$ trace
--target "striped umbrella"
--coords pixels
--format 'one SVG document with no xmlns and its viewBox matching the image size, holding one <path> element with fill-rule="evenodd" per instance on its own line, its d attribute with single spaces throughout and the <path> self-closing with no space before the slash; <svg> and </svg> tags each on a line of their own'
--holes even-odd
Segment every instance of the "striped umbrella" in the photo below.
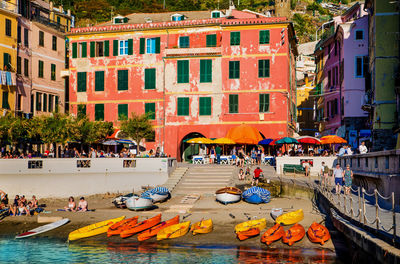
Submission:
<svg viewBox="0 0 400 264">
<path fill-rule="evenodd" d="M 271 196 L 270 192 L 266 189 L 264 189 L 260 187 L 255 186 L 253 187 L 252 187 L 243 192 L 242 196 L 244 200 L 245 199 L 250 197 L 254 194 L 256 194 L 264 201 L 262 202 L 266 203 L 270 202 Z"/>
</svg>

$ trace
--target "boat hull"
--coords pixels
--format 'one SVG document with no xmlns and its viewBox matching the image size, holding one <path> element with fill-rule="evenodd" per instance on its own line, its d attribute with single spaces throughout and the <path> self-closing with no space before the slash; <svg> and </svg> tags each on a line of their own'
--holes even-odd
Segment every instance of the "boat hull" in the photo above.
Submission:
<svg viewBox="0 0 400 264">
<path fill-rule="evenodd" d="M 252 237 L 258 236 L 260 233 L 260 229 L 258 228 L 250 228 L 250 229 L 243 231 L 238 232 L 236 233 L 239 240 L 242 241 L 248 239 Z"/>
<path fill-rule="evenodd" d="M 156 194 L 151 194 L 150 197 L 152 199 L 154 203 L 158 202 L 162 202 L 168 199 L 169 195 L 169 193 L 165 194 L 160 194 L 154 193 Z"/>
<path fill-rule="evenodd" d="M 271 211 L 271 216 L 275 221 L 276 219 L 276 218 L 283 214 L 283 209 L 281 208 L 273 208 Z"/>
<path fill-rule="evenodd" d="M 251 228 L 257 228 L 261 231 L 262 230 L 266 227 L 266 220 L 265 218 L 261 218 L 263 219 L 251 220 L 247 221 L 239 224 L 235 226 L 235 233 L 249 230 Z"/>
<path fill-rule="evenodd" d="M 285 234 L 285 232 L 283 228 L 280 224 L 275 224 L 274 226 L 269 229 L 263 234 L 261 238 L 261 242 L 265 243 L 268 245 L 282 238 Z"/>
<path fill-rule="evenodd" d="M 282 225 L 292 225 L 297 223 L 304 219 L 304 214 L 302 209 L 299 209 L 299 210 L 287 213 L 280 216 L 275 219 L 276 223 L 278 223 Z"/>
<path fill-rule="evenodd" d="M 106 233 L 109 228 L 109 227 L 118 222 L 123 220 L 126 217 L 124 216 L 121 217 L 107 220 L 93 224 L 83 227 L 74 231 L 69 234 L 68 240 L 71 241 L 83 238 L 94 236 L 99 234 Z"/>
<path fill-rule="evenodd" d="M 153 227 L 144 231 L 137 236 L 138 240 L 139 241 L 143 241 L 149 239 L 154 236 L 155 236 L 163 229 L 169 226 L 171 226 L 179 223 L 179 215 L 177 215 L 177 216 L 173 218 L 166 221 L 164 221 Z"/>
<path fill-rule="evenodd" d="M 207 219 L 209 220 L 203 220 L 199 222 L 194 223 L 191 227 L 190 230 L 190 232 L 191 230 L 193 235 L 200 234 L 210 233 L 213 229 L 213 224 L 211 219 Z"/>
<path fill-rule="evenodd" d="M 137 210 L 141 210 L 148 209 L 153 207 L 153 203 L 151 198 L 143 198 L 135 196 L 136 197 L 132 197 L 127 200 L 126 201 L 126 207 L 130 210 L 136 211 Z"/>
<path fill-rule="evenodd" d="M 303 226 L 299 224 L 295 224 L 295 225 L 291 227 L 288 231 L 286 231 L 284 236 L 282 237 L 282 241 L 290 246 L 294 244 L 295 242 L 299 241 L 304 237 L 305 233 L 305 231 Z"/>
<path fill-rule="evenodd" d="M 123 229 L 121 233 L 120 234 L 121 238 L 126 238 L 131 236 L 137 233 L 141 232 L 158 224 L 161 222 L 161 214 L 159 214 L 149 219 L 148 219 L 136 224 L 137 225 L 131 226 L 131 225 Z"/>
<path fill-rule="evenodd" d="M 252 194 L 251 196 L 244 198 L 245 201 L 249 203 L 255 204 L 259 204 L 264 202 L 263 201 L 262 199 L 259 195 L 255 194 Z"/>
<path fill-rule="evenodd" d="M 134 225 L 136 224 L 138 220 L 138 216 L 133 217 L 128 219 L 125 219 L 110 226 L 108 230 L 107 231 L 107 237 L 110 237 L 114 235 L 118 235 L 121 233 L 125 226 L 130 225 Z"/>
<path fill-rule="evenodd" d="M 309 227 L 309 228 L 307 232 L 308 237 L 310 241 L 314 243 L 318 243 L 322 245 L 324 245 L 324 243 L 330 239 L 330 234 L 327 228 L 324 226 L 315 222 Z"/>
<path fill-rule="evenodd" d="M 21 234 L 17 235 L 15 238 L 19 239 L 24 238 L 30 237 L 36 235 L 52 230 L 61 226 L 69 222 L 69 218 L 65 218 L 58 221 L 48 224 L 41 226 L 37 228 L 33 229 Z"/>
<path fill-rule="evenodd" d="M 157 240 L 161 240 L 170 238 L 174 238 L 182 236 L 186 234 L 189 230 L 190 225 L 190 221 L 187 221 L 187 222 L 176 224 L 163 229 L 157 234 Z"/>
<path fill-rule="evenodd" d="M 242 195 L 238 194 L 222 193 L 220 194 L 216 194 L 216 200 L 221 203 L 226 204 L 239 202 L 241 200 L 241 196 Z"/>
</svg>

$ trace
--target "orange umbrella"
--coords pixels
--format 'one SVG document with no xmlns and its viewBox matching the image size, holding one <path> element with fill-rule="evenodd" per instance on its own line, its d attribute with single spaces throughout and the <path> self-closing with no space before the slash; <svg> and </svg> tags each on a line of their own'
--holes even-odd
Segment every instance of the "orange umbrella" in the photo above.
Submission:
<svg viewBox="0 0 400 264">
<path fill-rule="evenodd" d="M 228 132 L 225 138 L 229 138 L 239 144 L 256 144 L 263 139 L 257 129 L 251 126 L 244 124 L 231 128 Z"/>
<path fill-rule="evenodd" d="M 320 139 L 321 140 L 321 144 L 337 144 L 346 143 L 348 142 L 344 139 L 338 136 L 334 135 L 327 135 L 329 136 L 325 136 Z"/>
</svg>

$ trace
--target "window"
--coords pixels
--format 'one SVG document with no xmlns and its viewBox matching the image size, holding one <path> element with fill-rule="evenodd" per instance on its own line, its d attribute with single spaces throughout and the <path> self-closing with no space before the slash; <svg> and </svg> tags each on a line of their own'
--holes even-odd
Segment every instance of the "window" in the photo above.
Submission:
<svg viewBox="0 0 400 264">
<path fill-rule="evenodd" d="M 22 94 L 17 94 L 17 103 L 16 101 L 17 109 L 18 111 L 22 110 Z"/>
<path fill-rule="evenodd" d="M 199 100 L 199 115 L 211 115 L 211 97 L 200 97 Z"/>
<path fill-rule="evenodd" d="M 104 71 L 96 71 L 95 74 L 95 91 L 104 91 Z"/>
<path fill-rule="evenodd" d="M 55 111 L 57 114 L 59 107 L 59 96 L 55 96 Z"/>
<path fill-rule="evenodd" d="M 86 105 L 81 104 L 79 105 L 78 106 L 77 111 L 77 115 L 78 119 L 81 119 L 86 117 Z"/>
<path fill-rule="evenodd" d="M 128 55 L 128 40 L 120 40 L 119 43 L 119 55 Z"/>
<path fill-rule="evenodd" d="M 174 21 L 180 21 L 184 20 L 184 16 L 179 14 L 175 14 L 171 16 L 171 20 Z"/>
<path fill-rule="evenodd" d="M 145 89 L 156 89 L 156 69 L 154 68 L 150 68 L 152 69 L 145 69 Z"/>
<path fill-rule="evenodd" d="M 128 90 L 128 70 L 118 70 L 118 89 L 119 91 L 124 90 Z"/>
<path fill-rule="evenodd" d="M 216 47 L 216 42 L 217 44 L 216 38 L 216 34 L 209 34 L 211 35 L 206 35 L 206 47 Z"/>
<path fill-rule="evenodd" d="M 56 79 L 56 66 L 55 64 L 51 64 L 51 80 L 55 81 Z"/>
<path fill-rule="evenodd" d="M 221 14 L 219 11 L 214 11 L 211 13 L 212 17 L 213 18 L 220 18 Z"/>
<path fill-rule="evenodd" d="M 53 112 L 53 103 L 54 95 L 49 95 L 48 106 L 48 110 L 49 112 Z"/>
<path fill-rule="evenodd" d="M 30 101 L 30 112 L 33 113 L 34 111 L 34 94 L 31 94 Z"/>
<path fill-rule="evenodd" d="M 269 94 L 259 94 L 259 111 L 260 113 L 269 112 Z"/>
<path fill-rule="evenodd" d="M 363 30 L 356 30 L 355 33 L 355 40 L 363 40 L 364 38 L 363 34 Z"/>
<path fill-rule="evenodd" d="M 331 75 L 331 70 L 329 70 L 328 73 L 328 87 L 330 88 L 332 83 L 331 80 L 332 82 Z"/>
<path fill-rule="evenodd" d="M 231 32 L 230 37 L 230 44 L 231 46 L 236 45 L 240 45 L 240 32 Z"/>
<path fill-rule="evenodd" d="M 335 86 L 335 78 L 336 68 L 333 68 L 332 71 L 332 79 L 331 77 L 332 81 L 332 85 Z"/>
<path fill-rule="evenodd" d="M 22 61 L 20 56 L 17 56 L 17 74 L 21 74 L 22 70 Z"/>
<path fill-rule="evenodd" d="M 41 111 L 42 109 L 42 94 L 38 92 L 36 94 L 36 111 Z"/>
<path fill-rule="evenodd" d="M 200 60 L 200 82 L 203 83 L 208 82 L 212 82 L 212 60 Z"/>
<path fill-rule="evenodd" d="M 24 59 L 24 75 L 27 77 L 29 77 L 29 61 L 28 59 Z"/>
<path fill-rule="evenodd" d="M 22 42 L 21 37 L 22 39 L 21 34 L 21 26 L 18 26 L 17 29 L 17 42 L 18 44 Z"/>
<path fill-rule="evenodd" d="M 189 60 L 181 60 L 177 61 L 177 82 L 180 83 L 189 83 Z"/>
<path fill-rule="evenodd" d="M 5 21 L 5 32 L 6 36 L 7 36 L 11 37 L 12 35 L 12 27 L 11 20 L 6 18 Z"/>
<path fill-rule="evenodd" d="M 259 60 L 259 72 L 258 76 L 259 78 L 263 78 L 270 77 L 270 60 Z"/>
<path fill-rule="evenodd" d="M 44 46 L 44 32 L 43 31 L 39 31 L 39 46 L 45 47 Z"/>
<path fill-rule="evenodd" d="M 189 48 L 190 46 L 189 40 L 189 36 L 183 36 L 179 37 L 179 47 L 182 48 Z"/>
<path fill-rule="evenodd" d="M 104 56 L 104 42 L 96 42 L 96 50 L 95 55 L 96 57 L 100 57 Z"/>
<path fill-rule="evenodd" d="M 269 44 L 270 42 L 270 31 L 268 30 L 261 30 L 259 33 L 259 44 Z"/>
<path fill-rule="evenodd" d="M 128 118 L 128 104 L 119 104 L 118 107 L 118 120 L 127 120 Z"/>
<path fill-rule="evenodd" d="M 60 18 L 61 17 L 57 16 L 57 24 L 59 25 L 61 23 Z"/>
<path fill-rule="evenodd" d="M 98 57 L 109 56 L 109 41 L 107 40 L 108 41 L 93 42 L 95 41 L 90 42 L 90 57 Z"/>
<path fill-rule="evenodd" d="M 2 108 L 6 109 L 10 109 L 9 103 L 8 100 L 8 91 L 3 91 L 2 96 Z"/>
<path fill-rule="evenodd" d="M 7 71 L 7 70 L 11 68 L 11 55 L 7 53 L 4 53 L 3 56 L 3 70 Z"/>
<path fill-rule="evenodd" d="M 160 53 L 160 37 L 155 37 L 157 38 L 147 38 L 146 41 L 146 52 L 147 54 L 151 54 Z M 144 43 L 142 45 L 142 41 L 141 41 L 140 46 L 141 54 L 144 54 L 142 52 L 142 46 Z M 143 46 L 143 51 L 144 51 L 144 47 Z"/>
<path fill-rule="evenodd" d="M 39 78 L 43 78 L 44 76 L 43 69 L 44 71 L 43 67 L 44 69 L 44 65 L 43 61 L 39 60 L 38 63 L 38 76 Z"/>
<path fill-rule="evenodd" d="M 95 121 L 103 121 L 104 119 L 104 104 L 95 104 Z"/>
<path fill-rule="evenodd" d="M 240 61 L 230 61 L 229 64 L 229 79 L 239 79 L 240 77 Z"/>
<path fill-rule="evenodd" d="M 29 40 L 28 36 L 29 32 L 28 34 L 28 29 L 26 28 L 24 28 L 24 45 L 27 47 L 29 47 Z"/>
<path fill-rule="evenodd" d="M 177 115 L 180 116 L 188 116 L 189 114 L 189 98 L 183 97 L 179 98 L 177 98 Z"/>
<path fill-rule="evenodd" d="M 230 94 L 229 97 L 229 113 L 238 113 L 238 94 Z"/>
<path fill-rule="evenodd" d="M 355 57 L 355 77 L 358 78 L 362 78 L 364 77 L 363 72 L 363 57 Z"/>
<path fill-rule="evenodd" d="M 82 42 L 80 43 L 79 44 L 79 53 L 78 51 L 79 56 L 77 57 L 82 58 L 86 58 L 87 56 L 87 44 L 86 42 Z"/>
<path fill-rule="evenodd" d="M 46 112 L 47 110 L 47 95 L 45 92 L 43 95 L 43 112 Z"/>
<path fill-rule="evenodd" d="M 328 51 L 327 49 L 328 55 L 328 60 L 331 56 L 331 44 L 328 45 Z"/>
<path fill-rule="evenodd" d="M 150 113 L 149 115 L 149 119 L 154 120 L 155 120 L 155 103 L 145 103 L 145 114 Z"/>
<path fill-rule="evenodd" d="M 56 36 L 52 36 L 52 50 L 57 51 L 57 37 Z"/>
<path fill-rule="evenodd" d="M 87 73 L 85 72 L 78 72 L 77 75 L 77 92 L 86 92 L 87 80 Z"/>
</svg>

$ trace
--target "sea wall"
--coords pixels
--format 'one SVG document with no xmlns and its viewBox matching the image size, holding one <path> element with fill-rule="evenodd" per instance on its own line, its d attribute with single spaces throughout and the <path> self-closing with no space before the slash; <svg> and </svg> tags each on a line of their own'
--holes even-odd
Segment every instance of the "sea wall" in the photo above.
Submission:
<svg viewBox="0 0 400 264">
<path fill-rule="evenodd" d="M 311 164 L 310 169 L 310 174 L 313 175 L 317 175 L 319 174 L 321 170 L 321 166 L 322 162 L 326 162 L 325 163 L 329 168 L 333 168 L 334 164 L 336 164 L 335 161 L 338 158 L 335 156 L 324 157 L 316 156 L 284 156 L 282 157 L 277 157 L 276 160 L 276 173 L 279 174 L 283 174 L 283 169 L 285 164 L 301 165 L 302 160 L 306 160 Z"/>
<path fill-rule="evenodd" d="M 132 190 L 139 190 L 143 186 L 151 186 L 162 185 L 167 181 L 169 173 L 176 167 L 176 160 L 171 158 L 138 158 L 134 159 L 122 158 L 69 159 L 49 159 L 4 159 L 0 160 L 0 189 L 11 195 L 19 194 L 30 195 L 34 194 L 40 197 L 55 197 L 64 198 L 70 196 L 89 195 L 110 192 L 132 192 Z"/>
</svg>

